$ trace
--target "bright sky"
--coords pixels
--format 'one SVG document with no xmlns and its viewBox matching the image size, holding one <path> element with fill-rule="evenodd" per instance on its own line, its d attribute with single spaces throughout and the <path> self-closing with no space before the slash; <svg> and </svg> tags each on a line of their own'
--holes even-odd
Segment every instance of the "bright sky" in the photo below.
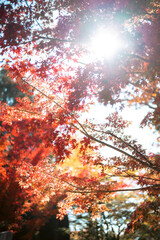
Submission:
<svg viewBox="0 0 160 240">
<path fill-rule="evenodd" d="M 124 118 L 122 119 L 130 121 L 132 122 L 130 126 L 125 130 L 125 134 L 130 135 L 131 135 L 133 139 L 137 140 L 140 145 L 141 143 L 143 147 L 149 152 L 154 152 L 154 153 L 158 152 L 158 146 L 156 145 L 157 141 L 158 134 L 156 133 L 148 127 L 140 128 L 139 126 L 145 115 L 148 111 L 148 107 L 143 107 L 143 109 L 135 109 L 135 107 L 128 107 L 121 112 L 119 110 L 119 114 Z M 94 122 L 99 123 L 103 123 L 104 119 L 111 113 L 115 112 L 118 108 L 110 106 L 104 106 L 101 104 L 97 103 L 96 106 L 92 106 L 89 112 L 84 117 L 92 119 L 94 119 Z M 111 155 L 116 152 L 115 151 L 110 149 L 110 152 L 106 146 L 107 156 L 111 154 Z M 152 146 L 152 143 L 156 144 Z"/>
</svg>

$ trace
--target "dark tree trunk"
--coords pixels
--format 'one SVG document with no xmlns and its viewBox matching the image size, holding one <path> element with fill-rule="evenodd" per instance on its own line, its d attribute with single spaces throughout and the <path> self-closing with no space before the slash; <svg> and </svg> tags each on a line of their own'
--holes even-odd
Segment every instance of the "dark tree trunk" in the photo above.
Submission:
<svg viewBox="0 0 160 240">
<path fill-rule="evenodd" d="M 69 225 L 68 216 L 65 216 L 63 220 L 61 221 L 57 219 L 56 218 L 55 214 L 54 216 L 52 216 L 48 222 L 40 229 L 39 240 L 68 240 L 70 239 L 69 232 Z"/>
</svg>

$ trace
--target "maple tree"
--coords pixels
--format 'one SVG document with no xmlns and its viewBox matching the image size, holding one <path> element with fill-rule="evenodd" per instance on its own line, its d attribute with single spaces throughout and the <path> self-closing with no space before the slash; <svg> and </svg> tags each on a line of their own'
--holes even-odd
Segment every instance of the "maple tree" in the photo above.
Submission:
<svg viewBox="0 0 160 240">
<path fill-rule="evenodd" d="M 15 106 L 10 106 L 6 103 L 1 103 L 0 121 L 2 122 L 1 129 L 1 163 L 0 177 L 5 194 L 11 194 L 12 184 L 18 193 L 17 199 L 11 200 L 8 204 L 15 200 L 18 208 L 14 217 L 21 221 L 21 216 L 33 208 L 33 212 L 45 210 L 45 214 L 50 214 L 49 206 L 59 201 L 59 216 L 66 214 L 68 209 L 76 206 L 74 212 L 84 212 L 91 208 L 94 215 L 99 211 L 105 211 L 101 205 L 102 202 L 108 201 L 119 191 L 146 191 L 149 195 L 154 196 L 157 201 L 160 186 L 159 179 L 160 166 L 159 164 L 160 154 L 149 153 L 131 137 L 123 134 L 129 123 L 121 118 L 119 111 L 105 117 L 103 123 L 96 123 L 90 120 L 82 121 L 81 117 L 97 100 L 105 105 L 118 103 L 121 108 L 133 105 L 148 106 L 148 113 L 144 118 L 141 125 L 153 127 L 159 132 L 160 128 L 160 119 L 159 115 L 160 105 L 159 80 L 160 76 L 159 35 L 160 7 L 158 1 L 140 0 L 135 1 L 129 0 L 99 0 L 78 1 L 72 0 L 56 1 L 27 0 L 7 0 L 0 6 L 0 26 L 2 65 L 8 72 L 11 79 L 25 96 L 17 98 Z M 82 62 L 83 57 L 90 54 L 89 44 L 98 27 L 109 25 L 117 31 L 122 39 L 127 42 L 126 47 L 119 51 L 112 61 L 104 58 L 100 60 L 93 59 L 87 64 Z M 62 170 L 62 162 L 73 158 L 76 151 L 80 157 L 81 166 L 76 176 L 73 172 L 71 167 Z M 103 156 L 100 150 L 102 146 L 108 148 L 113 149 L 121 155 L 108 158 Z M 128 178 L 134 180 L 138 187 L 127 187 L 124 181 Z M 44 222 L 38 219 L 36 227 Z M 7 178 L 10 185 L 6 183 Z"/>
</svg>

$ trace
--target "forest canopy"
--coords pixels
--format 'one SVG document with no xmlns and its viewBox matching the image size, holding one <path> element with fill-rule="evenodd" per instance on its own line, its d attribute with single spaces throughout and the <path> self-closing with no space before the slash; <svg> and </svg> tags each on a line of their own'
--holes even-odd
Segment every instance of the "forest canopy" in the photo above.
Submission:
<svg viewBox="0 0 160 240">
<path fill-rule="evenodd" d="M 9 0 L 1 1 L 0 12 L 0 37 L 1 66 L 0 97 L 1 102 L 0 117 L 0 128 L 1 132 L 0 143 L 0 184 L 1 194 L 0 203 L 1 209 L 0 226 L 16 231 L 23 226 L 27 226 L 30 230 L 30 234 L 44 224 L 46 217 L 56 213 L 52 206 L 58 205 L 57 216 L 61 218 L 71 209 L 75 213 L 91 212 L 92 217 L 106 211 L 105 202 L 112 202 L 119 192 L 133 192 L 133 194 L 143 193 L 143 201 L 137 207 L 131 218 L 127 231 L 131 232 L 145 222 L 156 231 L 160 228 L 157 224 L 159 218 L 160 162 L 160 154 L 158 150 L 160 139 L 160 41 L 160 8 L 159 1 L 143 0 L 80 0 L 42 0 Z M 157 135 L 157 152 L 151 151 L 153 142 L 150 142 L 151 148 L 147 149 L 132 136 L 127 135 L 125 131 L 131 123 L 123 119 L 121 110 L 137 106 L 141 110 L 145 109 L 145 114 L 138 128 L 142 128 L 145 136 L 146 126 Z M 105 117 L 98 122 L 88 116 L 91 108 L 95 107 L 95 116 L 100 113 L 96 110 L 99 105 L 104 106 Z M 116 154 L 112 156 L 106 153 L 113 149 Z M 6 218 L 6 209 L 10 213 Z M 110 107 L 115 111 L 109 112 Z"/>
</svg>

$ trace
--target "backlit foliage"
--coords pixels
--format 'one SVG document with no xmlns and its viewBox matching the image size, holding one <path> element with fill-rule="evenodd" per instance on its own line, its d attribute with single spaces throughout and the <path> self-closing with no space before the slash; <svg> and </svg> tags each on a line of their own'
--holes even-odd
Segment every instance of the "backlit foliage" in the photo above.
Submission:
<svg viewBox="0 0 160 240">
<path fill-rule="evenodd" d="M 160 132 L 160 93 L 159 89 L 160 71 L 160 46 L 159 42 L 160 26 L 160 6 L 158 1 L 140 0 L 86 0 L 58 0 L 52 1 L 42 0 L 7 0 L 2 3 L 0 9 L 0 35 L 1 66 L 8 72 L 8 76 L 22 93 L 16 100 L 13 107 L 6 102 L 1 102 L 0 118 L 1 124 L 0 153 L 1 205 L 3 210 L 0 219 L 5 229 L 17 230 L 19 222 L 32 226 L 33 230 L 38 228 L 45 222 L 42 216 L 52 215 L 51 206 L 58 203 L 59 208 L 59 217 L 62 218 L 69 208 L 73 208 L 76 213 L 92 210 L 93 215 L 106 210 L 101 208 L 101 204 L 111 199 L 120 191 L 144 191 L 158 201 L 158 195 L 160 187 L 159 176 L 160 169 L 159 160 L 159 154 L 149 153 L 131 137 L 123 134 L 129 123 L 121 118 L 119 111 L 106 116 L 100 124 L 88 119 L 82 120 L 82 116 L 97 100 L 105 105 L 114 105 L 118 103 L 121 109 L 135 104 L 143 109 L 144 105 L 148 107 L 148 113 L 142 120 L 142 126 L 149 126 Z M 97 28 L 102 26 L 109 26 L 119 32 L 119 36 L 127 43 L 127 47 L 118 53 L 113 60 L 105 59 L 100 60 L 92 59 L 87 65 L 80 60 L 89 53 L 88 45 Z M 119 154 L 112 157 L 104 156 L 101 150 L 102 146 L 108 149 L 113 149 Z M 137 224 L 139 215 L 135 214 L 131 224 L 132 228 Z M 145 201 L 137 211 L 143 211 L 147 203 Z M 6 210 L 11 214 L 6 220 Z M 27 217 L 31 211 L 35 217 Z M 147 206 L 152 209 L 152 201 Z"/>
</svg>

